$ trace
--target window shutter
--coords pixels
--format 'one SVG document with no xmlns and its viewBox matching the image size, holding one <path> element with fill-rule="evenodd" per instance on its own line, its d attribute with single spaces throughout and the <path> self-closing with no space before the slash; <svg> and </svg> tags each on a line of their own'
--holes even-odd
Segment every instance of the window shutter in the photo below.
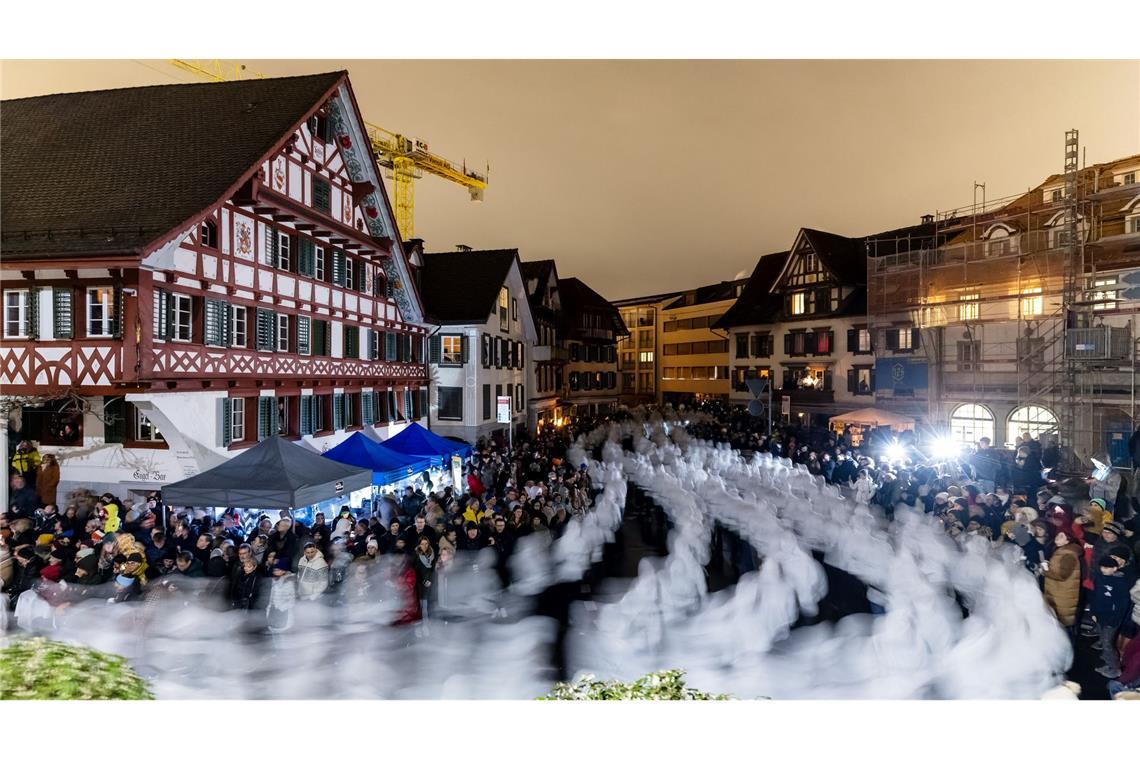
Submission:
<svg viewBox="0 0 1140 760">
<path fill-rule="evenodd" d="M 332 264 L 333 284 L 344 287 L 346 270 L 345 263 L 345 255 L 343 251 L 335 248 L 332 253 Z"/>
<path fill-rule="evenodd" d="M 313 241 L 307 238 L 300 238 L 298 252 L 298 272 L 303 275 L 314 277 L 315 267 L 314 245 Z"/>
<path fill-rule="evenodd" d="M 310 355 L 312 350 L 311 341 L 311 318 L 306 316 L 297 316 L 297 353 L 303 355 Z"/>
<path fill-rule="evenodd" d="M 163 295 L 164 329 L 164 338 L 167 340 L 173 340 L 175 332 L 175 322 L 173 315 L 174 294 L 164 290 Z"/>
<path fill-rule="evenodd" d="M 369 329 L 368 333 L 369 341 L 369 360 L 375 360 L 379 358 L 379 334 L 376 330 Z"/>
<path fill-rule="evenodd" d="M 848 392 L 854 394 L 857 389 L 856 370 L 852 369 L 847 369 L 847 388 Z"/>
<path fill-rule="evenodd" d="M 911 328 L 911 350 L 916 350 L 920 345 L 921 338 L 920 337 L 920 333 L 918 328 Z"/>
<path fill-rule="evenodd" d="M 519 347 L 518 355 L 519 363 L 519 368 L 525 369 L 525 344 L 521 343 L 520 342 Z"/>
<path fill-rule="evenodd" d="M 231 399 L 227 398 L 217 399 L 218 409 L 217 419 L 218 421 L 218 438 L 221 446 L 228 447 L 232 442 L 232 408 Z"/>
<path fill-rule="evenodd" d="M 490 350 L 489 345 L 490 337 L 485 334 L 480 334 L 481 366 L 485 369 L 490 367 Z"/>
<path fill-rule="evenodd" d="M 387 332 L 389 333 L 385 333 L 385 357 L 386 361 L 395 362 L 397 357 L 397 337 L 395 333 Z"/>
<path fill-rule="evenodd" d="M 869 390 L 873 393 L 876 389 L 875 382 L 875 373 L 872 367 L 870 374 Z"/>
<path fill-rule="evenodd" d="M 313 395 L 300 396 L 300 431 L 301 435 L 309 435 L 313 434 L 312 405 Z"/>
<path fill-rule="evenodd" d="M 103 406 L 104 436 L 106 443 L 125 443 L 127 428 L 127 409 L 124 397 L 118 396 L 112 398 Z"/>
<path fill-rule="evenodd" d="M 39 337 L 39 288 L 31 287 L 28 292 L 28 296 L 27 307 L 25 311 L 25 319 L 24 332 L 29 338 L 34 340 Z"/>
<path fill-rule="evenodd" d="M 330 186 L 327 181 L 314 177 L 312 181 L 312 204 L 315 209 L 326 213 L 330 213 Z"/>
<path fill-rule="evenodd" d="M 212 299 L 205 299 L 204 308 L 204 344 L 215 346 L 224 345 L 224 333 L 222 318 L 225 304 Z"/>
<path fill-rule="evenodd" d="M 371 425 L 373 421 L 372 414 L 372 395 L 370 391 L 366 391 L 361 393 L 361 421 L 363 425 Z"/>
<path fill-rule="evenodd" d="M 898 350 L 899 346 L 899 331 L 896 329 L 885 329 L 886 344 L 887 350 Z"/>
<path fill-rule="evenodd" d="M 274 413 L 273 404 L 275 400 L 271 397 L 258 397 L 257 410 L 257 422 L 258 440 L 264 440 L 272 436 L 272 424 Z"/>
<path fill-rule="evenodd" d="M 468 361 L 469 340 L 467 335 L 461 335 L 460 358 L 460 363 L 465 365 Z"/>
<path fill-rule="evenodd" d="M 404 398 L 404 405 L 405 419 L 410 420 L 412 419 L 412 391 L 405 390 L 403 394 Z M 462 402 L 462 397 L 460 397 L 460 401 Z"/>
<path fill-rule="evenodd" d="M 68 288 L 53 288 L 53 326 L 55 338 L 74 338 L 73 317 L 73 291 Z"/>
<path fill-rule="evenodd" d="M 428 401 L 428 388 L 420 388 L 418 392 L 419 404 L 418 417 L 427 417 Z"/>
<path fill-rule="evenodd" d="M 358 269 L 356 282 L 357 290 L 362 293 L 366 293 L 368 290 L 368 279 L 365 275 L 366 265 L 363 261 L 358 261 L 357 265 Z"/>
<path fill-rule="evenodd" d="M 263 264 L 270 266 L 275 265 L 277 259 L 278 247 L 278 240 L 276 230 L 272 227 L 266 224 L 265 229 L 265 238 L 263 246 Z"/>
<path fill-rule="evenodd" d="M 112 313 L 111 317 L 112 323 L 112 336 L 117 339 L 123 338 L 123 290 L 121 286 L 117 286 L 113 288 Z"/>
<path fill-rule="evenodd" d="M 858 331 L 854 329 L 849 329 L 847 332 L 847 349 L 848 353 L 855 353 L 858 348 Z"/>
<path fill-rule="evenodd" d="M 793 354 L 793 341 L 794 339 L 792 333 L 786 333 L 784 336 L 784 353 L 789 356 Z"/>
<path fill-rule="evenodd" d="M 429 363 L 437 365 L 441 363 L 442 352 L 441 345 L 441 336 L 435 335 L 430 338 L 429 351 Z"/>
<path fill-rule="evenodd" d="M 343 429 L 344 425 L 345 397 L 343 393 L 333 393 L 333 430 Z"/>
</svg>

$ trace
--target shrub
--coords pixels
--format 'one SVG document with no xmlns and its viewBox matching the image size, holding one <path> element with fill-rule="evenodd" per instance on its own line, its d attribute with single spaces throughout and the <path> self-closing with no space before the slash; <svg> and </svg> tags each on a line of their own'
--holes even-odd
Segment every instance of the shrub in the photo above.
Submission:
<svg viewBox="0 0 1140 760">
<path fill-rule="evenodd" d="M 17 638 L 0 647 L 0 700 L 28 699 L 91 700 L 97 699 L 148 700 L 153 698 L 144 680 L 131 669 L 124 658 L 83 647 L 73 646 L 42 638 Z"/>
<path fill-rule="evenodd" d="M 675 669 L 650 673 L 633 682 L 607 681 L 598 681 L 593 674 L 585 674 L 572 683 L 557 683 L 548 695 L 539 699 L 548 700 L 729 700 L 730 696 L 705 693 L 685 686 L 683 678 L 684 671 Z"/>
</svg>

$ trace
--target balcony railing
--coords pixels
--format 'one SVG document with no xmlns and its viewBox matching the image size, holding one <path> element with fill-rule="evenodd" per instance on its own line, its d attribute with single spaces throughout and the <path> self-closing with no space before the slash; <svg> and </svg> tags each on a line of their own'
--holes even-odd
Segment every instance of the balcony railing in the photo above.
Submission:
<svg viewBox="0 0 1140 760">
<path fill-rule="evenodd" d="M 793 403 L 819 404 L 824 403 L 830 403 L 834 401 L 834 391 L 830 389 L 825 390 L 819 389 L 805 389 L 798 388 L 789 390 L 778 390 L 775 395 L 781 399 L 786 396 L 790 397 Z"/>
</svg>

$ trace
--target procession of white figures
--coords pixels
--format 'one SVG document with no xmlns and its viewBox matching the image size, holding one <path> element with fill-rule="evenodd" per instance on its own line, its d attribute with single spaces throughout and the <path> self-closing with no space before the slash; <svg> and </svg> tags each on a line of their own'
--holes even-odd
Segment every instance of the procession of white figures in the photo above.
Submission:
<svg viewBox="0 0 1140 760">
<path fill-rule="evenodd" d="M 137 604 L 80 603 L 57 611 L 37 626 L 48 636 L 127 656 L 160 698 L 535 698 L 552 687 L 548 654 L 557 634 L 555 620 L 535 613 L 539 594 L 552 585 L 580 580 L 621 526 L 629 486 L 640 488 L 662 509 L 671 523 L 666 557 L 643 559 L 634 580 L 609 579 L 590 599 L 572 603 L 565 653 L 568 673 L 630 680 L 656 670 L 683 668 L 689 686 L 738 698 L 1036 698 L 1061 683 L 1073 655 L 1067 637 L 1045 605 L 1032 575 L 1026 572 L 1014 544 L 995 549 L 982 537 L 953 542 L 927 514 L 898 512 L 889 523 L 788 461 L 689 438 L 683 419 L 635 418 L 597 428 L 574 443 L 569 458 L 576 467 L 585 462 L 598 493 L 593 508 L 571 522 L 562 538 L 552 543 L 543 532 L 521 539 L 512 560 L 512 586 L 503 594 L 489 556 L 460 554 L 433 616 L 412 626 L 392 626 L 406 602 L 384 573 L 349 572 L 346 602 L 338 606 L 289 601 L 289 626 L 271 635 L 249 633 L 248 613 L 205 610 L 178 594 Z M 836 622 L 792 627 L 802 614 L 813 615 L 827 591 L 826 575 L 811 552 L 866 583 L 884 614 L 851 614 Z M 725 590 L 709 593 L 705 576 L 713 527 L 718 522 L 753 545 L 762 565 Z"/>
</svg>

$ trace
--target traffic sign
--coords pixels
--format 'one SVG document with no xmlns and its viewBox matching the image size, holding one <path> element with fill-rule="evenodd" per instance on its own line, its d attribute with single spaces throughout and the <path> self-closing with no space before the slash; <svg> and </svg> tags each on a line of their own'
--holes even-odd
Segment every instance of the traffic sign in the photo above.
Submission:
<svg viewBox="0 0 1140 760">
<path fill-rule="evenodd" d="M 511 415 L 511 396 L 497 396 L 497 414 L 496 419 L 497 423 L 505 423 L 509 424 L 512 420 Z"/>
</svg>

